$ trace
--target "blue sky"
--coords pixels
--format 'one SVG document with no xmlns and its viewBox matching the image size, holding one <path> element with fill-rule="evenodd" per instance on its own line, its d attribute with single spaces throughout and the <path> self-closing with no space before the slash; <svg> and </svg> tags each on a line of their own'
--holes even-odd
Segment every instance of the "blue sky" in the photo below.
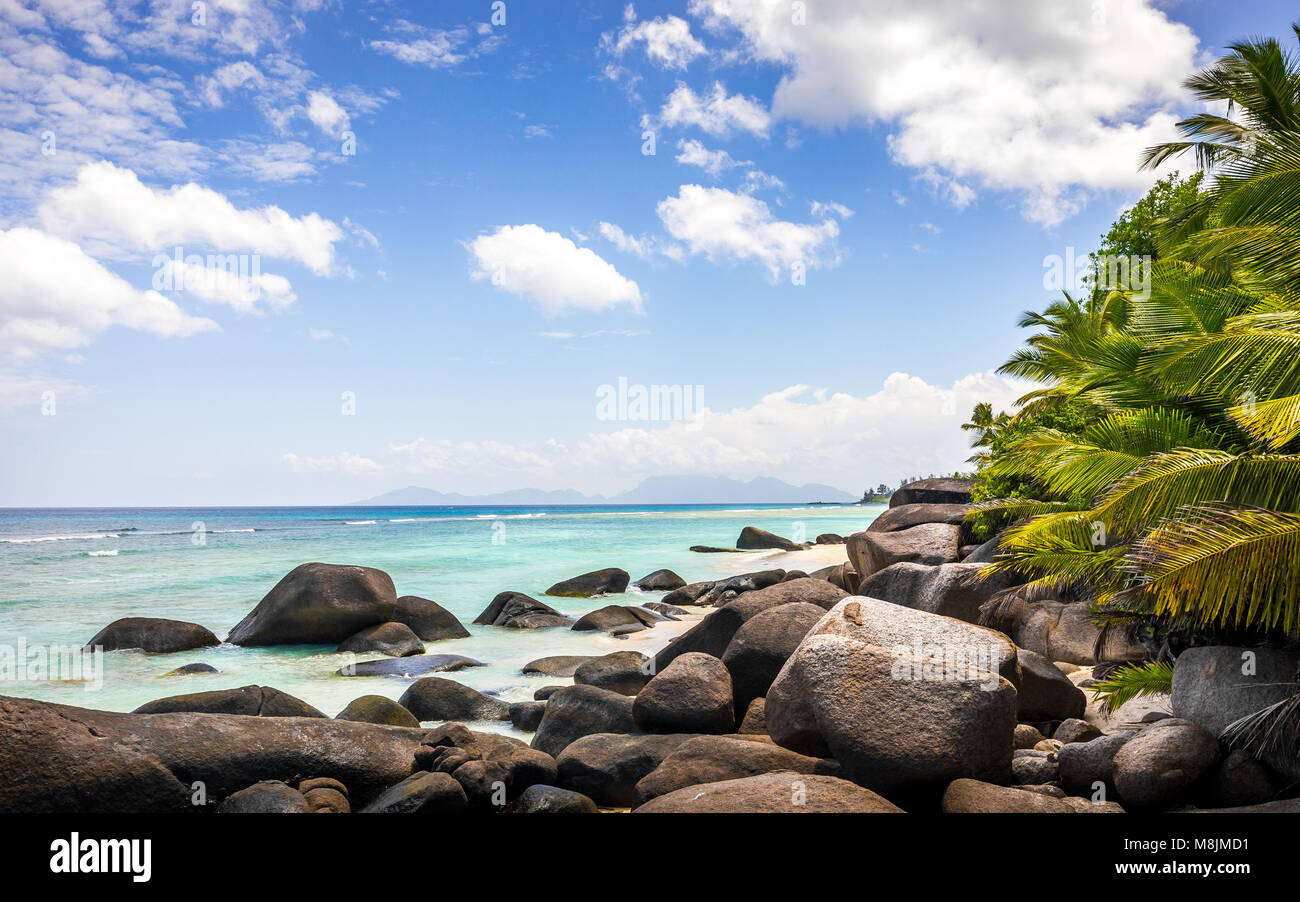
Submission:
<svg viewBox="0 0 1300 902">
<path fill-rule="evenodd" d="M 652 474 L 699 473 L 823 482 L 849 489 L 960 467 L 967 452 L 958 426 L 978 399 L 1008 406 L 1024 388 L 990 372 L 1019 344 L 1018 312 L 1045 304 L 1044 257 L 1091 251 L 1104 228 L 1155 176 L 1136 172 L 1137 154 L 1195 108 L 1178 82 L 1241 36 L 1291 34 L 1285 4 L 1050 0 L 988 4 L 785 2 L 569 3 L 225 2 L 0 1 L 0 411 L 0 505 L 324 504 L 346 502 L 412 483 L 466 494 L 530 486 L 614 493 Z M 702 402 L 669 421 L 602 417 L 597 395 L 622 377 L 630 385 L 701 386 Z M 158 279 L 178 246 L 187 254 L 242 254 L 265 278 L 174 289 Z"/>
</svg>

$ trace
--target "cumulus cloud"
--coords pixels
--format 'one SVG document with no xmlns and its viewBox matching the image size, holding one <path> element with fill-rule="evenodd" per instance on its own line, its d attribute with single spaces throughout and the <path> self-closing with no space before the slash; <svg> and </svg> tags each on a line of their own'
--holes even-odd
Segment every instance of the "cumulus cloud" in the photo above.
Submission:
<svg viewBox="0 0 1300 902">
<path fill-rule="evenodd" d="M 491 26 L 483 25 L 473 30 L 463 27 L 448 29 L 434 29 L 401 19 L 388 28 L 395 35 L 394 39 L 369 41 L 370 48 L 407 64 L 424 66 L 433 69 L 445 69 L 454 67 L 470 58 L 491 52 L 501 45 L 501 37 L 492 32 Z"/>
<path fill-rule="evenodd" d="M 167 337 L 182 337 L 217 328 L 216 322 L 187 314 L 173 302 L 155 290 L 140 291 L 90 257 L 73 242 L 28 227 L 0 231 L 0 348 L 23 355 L 51 349 L 67 350 L 88 344 L 94 336 L 114 325 Z"/>
<path fill-rule="evenodd" d="M 737 131 L 765 137 L 771 125 L 771 116 L 758 100 L 740 95 L 729 95 L 721 82 L 715 82 L 709 95 L 698 95 L 687 85 L 680 82 L 666 100 L 658 115 L 658 123 L 666 127 L 697 127 L 713 136 L 728 136 Z"/>
<path fill-rule="evenodd" d="M 87 164 L 79 170 L 74 184 L 52 190 L 38 212 L 46 231 L 74 240 L 96 253 L 156 253 L 177 246 L 215 247 L 225 251 L 246 250 L 266 256 L 298 261 L 318 274 L 327 274 L 333 266 L 334 244 L 344 236 L 339 225 L 314 213 L 295 218 L 279 207 L 269 206 L 258 209 L 238 209 L 220 192 L 192 183 L 157 190 L 143 184 L 134 172 L 105 162 Z"/>
<path fill-rule="evenodd" d="M 321 457 L 300 456 L 294 453 L 286 453 L 282 455 L 282 460 L 293 472 L 302 474 L 333 473 L 348 475 L 361 475 L 383 471 L 384 467 L 373 460 L 360 455 L 345 451 L 331 456 Z"/>
<path fill-rule="evenodd" d="M 535 301 L 546 316 L 580 311 L 597 312 L 626 304 L 639 311 L 643 299 L 638 285 L 620 274 L 613 266 L 590 249 L 578 247 L 572 240 L 533 224 L 504 226 L 489 234 L 481 235 L 467 244 L 476 267 L 471 274 L 475 280 L 489 280 L 497 288 Z"/>
<path fill-rule="evenodd" d="M 749 161 L 736 161 L 727 151 L 719 149 L 715 150 L 705 147 L 700 141 L 693 139 L 678 141 L 678 155 L 674 158 L 677 163 L 695 166 L 702 169 L 716 178 L 724 171 L 733 168 L 752 165 Z"/>
<path fill-rule="evenodd" d="M 771 116 L 823 128 L 882 123 L 893 130 L 888 143 L 894 161 L 923 173 L 931 186 L 958 207 L 972 202 L 976 187 L 1014 191 L 1023 196 L 1022 213 L 1033 220 L 1050 225 L 1071 214 L 1093 191 L 1142 189 L 1152 175 L 1135 171 L 1142 148 L 1174 136 L 1172 107 L 1183 100 L 1181 82 L 1197 63 L 1197 38 L 1188 26 L 1172 21 L 1149 0 L 1111 0 L 1101 5 L 1062 0 L 968 6 L 937 0 L 883 0 L 868 7 L 854 0 L 822 0 L 797 28 L 790 25 L 790 4 L 781 0 L 691 0 L 689 11 L 718 33 L 740 34 L 740 58 L 782 66 L 785 70 L 771 101 Z"/>
<path fill-rule="evenodd" d="M 335 136 L 350 128 L 350 119 L 348 114 L 329 93 L 322 91 L 313 91 L 308 94 L 307 117 L 325 134 Z"/>
<path fill-rule="evenodd" d="M 912 475 L 967 470 L 968 436 L 959 428 L 977 402 L 988 401 L 998 410 L 1011 410 L 1014 400 L 1028 390 L 1027 384 L 988 372 L 970 374 L 947 385 L 933 384 L 917 376 L 897 372 L 887 376 L 876 390 L 862 395 L 792 385 L 763 396 L 753 404 L 723 411 L 701 408 L 690 422 L 676 422 L 656 427 L 630 423 L 606 432 L 593 432 L 567 445 L 554 439 L 530 444 L 513 444 L 494 440 L 456 441 L 423 437 L 389 446 L 379 455 L 385 472 L 422 476 L 421 482 L 435 488 L 455 487 L 463 491 L 494 491 L 532 485 L 609 493 L 624 490 L 649 475 L 723 475 L 745 480 L 767 475 L 798 483 L 817 480 L 855 492 L 884 480 L 892 483 Z"/>
<path fill-rule="evenodd" d="M 674 15 L 637 22 L 634 8 L 630 3 L 625 10 L 625 25 L 615 34 L 611 32 L 602 36 L 602 46 L 615 56 L 621 56 L 635 45 L 644 45 L 646 55 L 652 61 L 665 68 L 676 69 L 685 69 L 692 60 L 707 53 L 707 49 L 691 33 L 689 23 Z"/>
<path fill-rule="evenodd" d="M 263 303 L 273 309 L 283 309 L 293 304 L 297 298 L 288 279 L 278 274 L 255 272 L 238 272 L 236 266 L 209 265 L 195 261 L 168 258 L 157 271 L 156 278 L 164 284 L 186 292 L 206 302 L 226 305 L 241 313 L 259 312 Z"/>
<path fill-rule="evenodd" d="M 816 223 L 796 223 L 775 218 L 767 204 L 747 194 L 692 184 L 680 186 L 678 195 L 664 199 L 657 207 L 659 217 L 668 233 L 694 254 L 702 254 L 714 261 L 726 260 L 751 261 L 761 264 L 773 280 L 797 262 L 810 267 L 832 265 L 839 261 L 834 242 L 840 231 L 836 219 L 826 218 Z"/>
</svg>

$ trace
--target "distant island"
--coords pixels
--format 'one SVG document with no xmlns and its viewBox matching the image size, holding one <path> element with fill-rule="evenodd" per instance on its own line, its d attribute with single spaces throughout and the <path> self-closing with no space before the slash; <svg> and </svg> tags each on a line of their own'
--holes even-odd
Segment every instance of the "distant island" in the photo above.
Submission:
<svg viewBox="0 0 1300 902">
<path fill-rule="evenodd" d="M 746 482 L 726 477 L 696 476 L 657 476 L 647 478 L 631 490 L 613 496 L 589 495 L 573 490 L 546 490 L 525 488 L 484 495 L 446 493 L 423 487 L 413 486 L 393 490 L 369 499 L 353 502 L 349 506 L 471 506 L 492 505 L 525 506 L 616 504 L 769 504 L 852 503 L 859 501 L 858 496 L 824 484 L 808 484 L 796 486 L 774 478 L 760 477 Z"/>
</svg>

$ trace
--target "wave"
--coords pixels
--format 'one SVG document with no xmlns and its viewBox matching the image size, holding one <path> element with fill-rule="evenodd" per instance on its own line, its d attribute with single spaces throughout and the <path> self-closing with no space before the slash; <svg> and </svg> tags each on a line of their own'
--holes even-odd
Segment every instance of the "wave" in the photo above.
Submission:
<svg viewBox="0 0 1300 902">
<path fill-rule="evenodd" d="M 23 544 L 60 541 L 91 540 L 115 538 L 121 537 L 118 533 L 97 533 L 95 534 L 84 534 L 26 537 L 2 538 L 0 543 Z"/>
<path fill-rule="evenodd" d="M 345 525 L 374 525 L 378 521 L 372 520 L 365 520 L 361 521 L 345 521 Z"/>
<path fill-rule="evenodd" d="M 116 549 L 110 550 L 92 551 L 87 553 L 90 557 L 111 556 L 118 556 L 120 550 Z"/>
<path fill-rule="evenodd" d="M 417 522 L 422 518 L 397 518 L 395 519 L 389 519 L 388 522 L 392 523 L 396 523 Z"/>
<path fill-rule="evenodd" d="M 214 534 L 241 533 L 253 533 L 257 531 L 255 528 L 242 528 L 240 529 L 232 529 L 210 530 Z"/>
</svg>

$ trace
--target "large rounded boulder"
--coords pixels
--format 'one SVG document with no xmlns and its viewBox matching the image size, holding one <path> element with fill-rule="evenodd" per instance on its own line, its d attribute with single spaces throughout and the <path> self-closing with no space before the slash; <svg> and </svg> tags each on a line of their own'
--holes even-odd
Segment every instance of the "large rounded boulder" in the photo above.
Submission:
<svg viewBox="0 0 1300 902">
<path fill-rule="evenodd" d="M 408 595 L 397 598 L 397 609 L 392 620 L 406 625 L 423 641 L 432 641 L 467 637 L 471 634 L 456 617 L 436 602 L 417 596 Z"/>
<path fill-rule="evenodd" d="M 591 686 L 575 685 L 558 690 L 548 698 L 545 711 L 532 740 L 531 747 L 556 757 L 571 743 L 582 737 L 599 733 L 634 733 L 638 731 L 633 715 L 633 698 L 616 692 Z"/>
<path fill-rule="evenodd" d="M 136 714 L 195 713 L 222 714 L 269 717 L 294 717 L 327 718 L 325 714 L 300 699 L 271 687 L 251 685 L 233 689 L 219 690 L 172 696 L 148 702 L 134 710 Z"/>
<path fill-rule="evenodd" d="M 688 787 L 661 795 L 633 810 L 636 814 L 669 813 L 903 813 L 900 808 L 870 790 L 839 778 L 790 772 L 779 772 Z"/>
<path fill-rule="evenodd" d="M 847 538 L 846 545 L 849 559 L 864 581 L 872 574 L 894 564 L 905 562 L 934 566 L 957 562 L 960 558 L 961 527 L 942 523 L 926 523 L 890 532 L 858 532 Z"/>
<path fill-rule="evenodd" d="M 721 660 L 710 655 L 699 653 L 688 653 L 677 657 L 665 670 L 655 675 L 636 696 L 633 705 L 633 716 L 639 730 L 650 733 L 692 733 L 715 734 L 733 732 L 735 724 L 733 690 L 730 674 Z"/>
<path fill-rule="evenodd" d="M 365 628 L 342 642 L 338 647 L 338 652 L 367 653 L 376 653 L 388 655 L 392 657 L 403 657 L 423 654 L 425 648 L 424 643 L 416 633 L 404 623 L 390 622 Z"/>
<path fill-rule="evenodd" d="M 548 588 L 544 594 L 551 596 L 570 597 L 593 597 L 599 595 L 624 593 L 629 585 L 630 577 L 626 571 L 616 568 L 608 568 L 590 572 L 557 583 Z"/>
<path fill-rule="evenodd" d="M 161 618 L 131 617 L 116 620 L 101 630 L 86 643 L 85 649 L 101 648 L 105 651 L 136 649 L 155 654 L 169 653 L 219 645 L 219 640 L 211 631 L 198 624 Z"/>
<path fill-rule="evenodd" d="M 807 633 L 826 613 L 822 607 L 805 602 L 795 602 L 766 609 L 743 623 L 733 636 L 721 658 L 731 676 L 734 698 L 734 707 L 738 717 L 742 717 L 752 700 L 765 696 L 773 680 Z"/>
<path fill-rule="evenodd" d="M 1220 757 L 1219 743 L 1214 735 L 1198 724 L 1178 718 L 1167 718 L 1150 725 L 1124 744 L 1114 756 L 1114 784 L 1126 807 L 1146 809 L 1165 809 L 1173 806 L 1185 798 L 1190 790 L 1203 778 L 1212 773 Z"/>
<path fill-rule="evenodd" d="M 619 651 L 587 661 L 576 668 L 573 674 L 575 684 L 589 685 L 631 696 L 637 695 L 650 679 L 650 658 L 637 651 Z"/>
<path fill-rule="evenodd" d="M 742 529 L 736 543 L 736 548 L 742 550 L 781 550 L 792 551 L 801 550 L 803 546 L 783 537 L 762 529 L 751 526 L 747 526 Z"/>
<path fill-rule="evenodd" d="M 853 597 L 840 603 L 809 632 L 775 679 L 766 697 L 765 714 L 768 731 L 777 743 L 805 755 L 836 758 L 849 778 L 884 793 L 930 790 L 964 776 L 998 783 L 1010 781 L 1017 692 L 1010 677 L 1018 678 L 1015 649 L 1003 635 L 956 620 L 918 612 L 873 599 Z"/>
<path fill-rule="evenodd" d="M 890 508 L 916 504 L 970 504 L 972 500 L 971 491 L 974 485 L 974 480 L 969 478 L 951 478 L 941 477 L 918 480 L 901 487 L 891 495 L 889 504 Z"/>
<path fill-rule="evenodd" d="M 756 737 L 728 736 L 694 736 L 679 745 L 654 769 L 636 784 L 637 795 L 642 802 L 686 787 L 778 772 L 787 772 L 838 776 L 840 768 L 833 760 L 804 756 Z"/>
<path fill-rule="evenodd" d="M 940 523 L 960 526 L 972 506 L 968 504 L 906 504 L 892 507 L 883 512 L 869 524 L 866 531 L 871 532 L 889 532 L 902 530 L 918 525 L 930 523 Z"/>
<path fill-rule="evenodd" d="M 353 700 L 334 719 L 339 720 L 417 728 L 420 724 L 418 719 L 409 711 L 396 701 L 380 695 L 366 695 Z"/>
<path fill-rule="evenodd" d="M 373 568 L 307 562 L 297 567 L 279 581 L 254 609 L 231 631 L 228 641 L 234 645 L 257 646 L 296 644 L 336 644 L 370 626 L 391 621 L 397 609 L 397 597 L 392 579 L 385 572 Z"/>
<path fill-rule="evenodd" d="M 399 699 L 398 703 L 409 711 L 420 721 L 509 721 L 509 703 L 484 694 L 453 680 L 437 677 L 425 677 L 414 682 Z"/>
<path fill-rule="evenodd" d="M 666 569 L 659 569 L 635 581 L 632 585 L 643 591 L 663 591 L 667 592 L 676 590 L 687 586 L 685 580 L 672 570 Z"/>
</svg>

